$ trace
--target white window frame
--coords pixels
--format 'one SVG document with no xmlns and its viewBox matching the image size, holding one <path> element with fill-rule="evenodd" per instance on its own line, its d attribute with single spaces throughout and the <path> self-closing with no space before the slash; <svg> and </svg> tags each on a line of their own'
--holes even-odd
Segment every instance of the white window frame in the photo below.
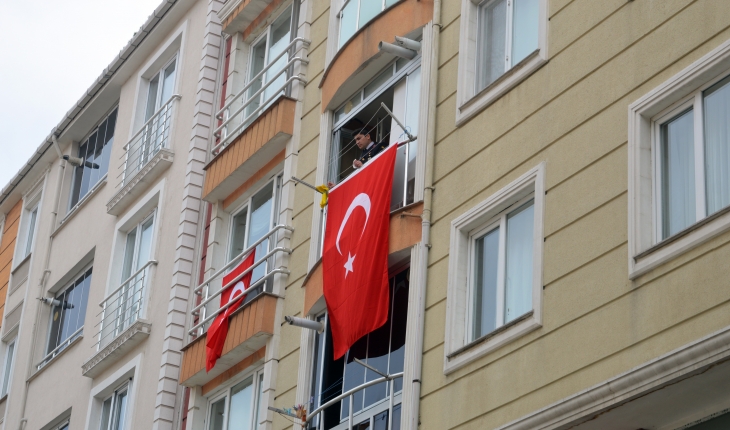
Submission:
<svg viewBox="0 0 730 430">
<path fill-rule="evenodd" d="M 24 208 L 22 213 L 21 220 L 19 239 L 16 244 L 14 263 L 14 268 L 20 266 L 26 259 L 30 257 L 33 252 L 35 245 L 41 213 L 41 202 L 42 194 L 41 190 L 37 190 L 31 196 L 24 198 Z M 35 217 L 33 220 L 33 213 L 35 213 Z"/>
<path fill-rule="evenodd" d="M 545 162 L 536 166 L 502 189 L 452 221 L 449 260 L 444 358 L 444 373 L 448 374 L 542 326 L 542 298 L 543 226 L 545 183 Z M 471 296 L 473 275 L 470 271 L 472 258 L 473 241 L 489 228 L 494 227 L 501 217 L 509 214 L 530 199 L 534 199 L 533 252 L 533 280 L 532 311 L 505 324 L 475 340 L 471 340 Z"/>
<path fill-rule="evenodd" d="M 5 344 L 4 353 L 5 358 L 2 371 L 2 384 L 0 387 L 0 399 L 8 395 L 10 391 L 15 362 L 14 360 L 17 348 L 17 335 L 10 340 L 3 343 Z M 11 345 L 14 349 L 10 352 Z"/>
<path fill-rule="evenodd" d="M 109 397 L 115 390 L 127 384 L 128 396 L 124 430 L 134 429 L 133 424 L 135 420 L 135 405 L 136 397 L 140 384 L 135 383 L 134 380 L 142 362 L 143 353 L 139 353 L 131 358 L 123 364 L 112 374 L 103 380 L 98 382 L 91 390 L 87 410 L 85 429 L 99 429 L 101 422 L 101 417 L 103 405 L 103 401 Z"/>
<path fill-rule="evenodd" d="M 704 243 L 730 229 L 730 212 L 723 209 L 709 217 L 705 217 L 704 192 L 704 166 L 702 112 L 702 91 L 730 74 L 730 40 L 728 40 L 663 83 L 629 106 L 628 147 L 629 163 L 629 229 L 628 233 L 629 251 L 628 256 L 629 279 L 634 279 Z M 697 199 L 697 222 L 667 239 L 661 239 L 661 191 L 658 179 L 660 172 L 658 144 L 659 140 L 658 126 L 689 106 L 694 106 L 695 124 L 695 187 L 702 186 L 702 191 Z"/>
<path fill-rule="evenodd" d="M 179 52 L 176 51 L 155 73 L 151 75 L 149 79 L 146 79 L 146 90 L 145 94 L 143 118 L 147 114 L 146 110 L 149 100 L 149 87 L 153 79 L 158 78 L 158 86 L 155 97 L 155 105 L 156 107 L 153 113 L 158 110 L 166 101 L 161 100 L 163 89 L 164 73 L 167 68 L 174 63 L 175 65 L 175 77 L 173 82 L 172 95 L 176 94 L 178 85 L 179 66 L 178 62 Z"/>
<path fill-rule="evenodd" d="M 238 377 L 232 382 L 225 384 L 224 388 L 217 390 L 214 394 L 207 397 L 207 406 L 204 417 L 205 423 L 205 430 L 211 430 L 210 416 L 212 405 L 221 399 L 225 399 L 224 414 L 225 418 L 223 430 L 228 430 L 228 421 L 230 405 L 231 392 L 234 387 L 243 382 L 251 376 L 253 389 L 252 394 L 252 429 L 257 430 L 260 426 L 260 422 L 254 422 L 257 418 L 260 420 L 267 415 L 265 412 L 260 410 L 262 404 L 266 395 L 262 395 L 259 399 L 259 394 L 264 378 L 264 367 L 260 366 L 254 370 L 245 373 L 242 377 Z"/>
<path fill-rule="evenodd" d="M 461 19 L 459 42 L 459 52 L 464 54 L 459 56 L 457 82 L 456 109 L 456 125 L 460 126 L 479 112 L 494 102 L 533 73 L 548 61 L 548 46 L 547 42 L 548 28 L 548 0 L 539 0 L 538 50 L 513 66 L 484 89 L 477 91 L 477 74 L 476 70 L 478 54 L 478 17 L 480 5 L 488 1 L 468 0 L 462 0 Z"/>
<path fill-rule="evenodd" d="M 361 8 L 357 6 L 357 15 L 355 20 L 357 28 L 350 38 L 349 38 L 340 46 L 340 37 L 342 25 L 342 17 L 344 9 L 350 2 L 357 2 L 358 6 L 363 1 L 373 1 L 371 0 L 335 0 L 332 5 L 331 9 L 334 14 L 336 21 L 336 37 L 334 38 L 335 42 L 336 51 L 340 50 L 352 40 L 362 28 L 366 27 L 377 17 L 388 9 L 397 5 L 401 0 L 396 0 L 393 4 L 389 5 L 387 4 L 387 0 L 381 0 L 381 10 L 373 18 L 368 21 L 361 27 L 359 21 Z"/>
<path fill-rule="evenodd" d="M 125 393 L 127 402 L 126 409 L 122 413 L 124 416 L 124 425 L 123 429 L 128 427 L 128 422 L 127 418 L 130 407 L 130 403 L 131 381 L 126 381 L 114 389 L 111 394 L 101 399 L 102 408 L 101 409 L 101 414 L 98 425 L 99 430 L 114 430 L 118 425 L 120 416 L 117 413 L 117 406 L 120 393 Z M 111 399 L 109 422 L 107 424 L 107 428 L 102 428 L 102 424 L 101 420 L 103 417 L 103 406 L 106 401 Z"/>
<path fill-rule="evenodd" d="M 246 229 L 244 237 L 244 248 L 246 250 L 250 232 L 251 210 L 252 198 L 258 193 L 263 190 L 268 186 L 273 186 L 272 201 L 273 199 L 271 218 L 273 226 L 269 228 L 269 232 L 277 223 L 278 218 L 276 216 L 280 206 L 281 193 L 283 184 L 283 172 L 279 171 L 271 175 L 267 175 L 269 179 L 266 180 L 264 184 L 259 186 L 251 191 L 245 199 L 231 212 L 227 238 L 227 246 L 225 251 L 226 259 L 226 264 L 236 257 L 232 252 L 232 243 L 235 229 L 234 218 L 244 210 L 247 210 L 246 219 Z M 256 257 L 257 261 L 260 258 Z"/>
</svg>

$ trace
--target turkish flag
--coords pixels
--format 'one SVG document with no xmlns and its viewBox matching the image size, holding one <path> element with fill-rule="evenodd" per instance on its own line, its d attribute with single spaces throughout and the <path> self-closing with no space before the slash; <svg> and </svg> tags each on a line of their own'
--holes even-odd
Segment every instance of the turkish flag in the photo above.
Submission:
<svg viewBox="0 0 730 430">
<path fill-rule="evenodd" d="M 244 292 L 248 289 L 251 283 L 253 269 L 241 277 L 241 275 L 244 271 L 252 266 L 255 261 L 255 248 L 229 273 L 223 277 L 223 286 L 224 290 L 220 296 L 220 306 L 222 307 L 239 296 L 236 302 L 217 315 L 208 329 L 206 343 L 206 372 L 209 372 L 214 366 L 218 358 L 220 358 L 229 327 L 229 316 L 242 305 L 246 296 Z"/>
<path fill-rule="evenodd" d="M 323 253 L 323 287 L 333 339 L 334 358 L 338 360 L 359 339 L 387 322 L 389 305 L 388 250 L 390 208 L 394 167 L 396 158 L 397 145 L 393 145 L 367 163 L 356 173 L 332 189 L 329 194 Z"/>
</svg>

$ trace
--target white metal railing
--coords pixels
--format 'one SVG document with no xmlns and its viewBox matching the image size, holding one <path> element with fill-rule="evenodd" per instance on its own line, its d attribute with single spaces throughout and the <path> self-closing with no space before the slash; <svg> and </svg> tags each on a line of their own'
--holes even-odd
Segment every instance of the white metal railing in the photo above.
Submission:
<svg viewBox="0 0 730 430">
<path fill-rule="evenodd" d="M 120 179 L 118 187 L 122 187 L 154 157 L 158 153 L 160 149 L 169 147 L 170 129 L 173 117 L 173 109 L 177 100 L 181 99 L 181 96 L 176 94 L 171 96 L 169 100 L 156 111 L 140 128 L 123 148 L 125 152 L 121 157 L 123 161 L 121 165 L 121 171 L 117 178 Z"/>
<path fill-rule="evenodd" d="M 99 305 L 103 310 L 96 315 L 101 317 L 95 327 L 99 327 L 97 335 L 98 340 L 95 346 L 99 349 L 104 347 L 115 338 L 140 318 L 144 316 L 145 307 L 144 307 L 150 275 L 150 267 L 157 264 L 157 260 L 150 260 L 124 281 L 121 285 L 111 292 L 107 296 Z"/>
<path fill-rule="evenodd" d="M 283 253 L 291 254 L 291 249 L 275 245 L 277 241 L 278 233 L 282 229 L 293 233 L 294 228 L 284 225 L 277 225 L 264 236 L 249 246 L 224 266 L 214 273 L 193 291 L 203 299 L 191 310 L 192 315 L 198 317 L 198 322 L 187 331 L 191 335 L 201 336 L 206 330 L 205 326 L 224 310 L 236 303 L 239 300 L 231 301 L 213 310 L 209 309 L 209 305 L 215 307 L 218 303 L 214 300 L 219 297 L 225 289 L 231 287 L 237 280 L 221 286 L 217 291 L 211 293 L 211 283 L 227 273 L 231 268 L 240 263 L 242 259 L 258 246 L 268 240 L 268 251 L 261 257 L 256 256 L 256 260 L 251 267 L 243 271 L 237 279 L 246 275 L 261 266 L 265 267 L 265 275 L 251 283 L 247 291 L 247 301 L 250 301 L 265 291 L 264 284 L 276 274 L 290 274 L 286 267 L 271 269 L 270 260 L 277 254 Z"/>
<path fill-rule="evenodd" d="M 76 340 L 83 331 L 83 326 L 78 329 L 65 340 L 62 342 L 45 356 L 36 366 L 36 370 L 39 370 L 43 367 L 60 353 L 67 347 L 75 340 Z"/>
<path fill-rule="evenodd" d="M 396 405 L 394 401 L 395 397 L 395 380 L 403 377 L 403 372 L 387 375 L 383 374 L 372 367 L 361 363 L 366 367 L 381 375 L 379 378 L 366 382 L 343 393 L 320 406 L 307 415 L 307 419 L 304 423 L 304 427 L 313 430 L 322 430 L 323 424 L 323 420 L 319 418 L 317 427 L 307 427 L 316 416 L 320 415 L 323 411 L 347 398 L 349 403 L 348 413 L 348 417 L 345 425 L 336 426 L 335 429 L 343 429 L 352 430 L 354 425 L 359 424 L 354 422 L 354 398 L 355 394 L 367 388 L 384 382 L 388 383 L 388 408 L 388 429 L 393 429 L 393 409 Z M 373 428 L 371 422 L 368 428 Z"/>
<path fill-rule="evenodd" d="M 310 41 L 301 37 L 296 37 L 277 56 L 269 60 L 268 64 L 239 91 L 229 99 L 217 113 L 216 118 L 222 122 L 214 131 L 215 137 L 220 138 L 220 142 L 213 147 L 212 153 L 217 154 L 241 131 L 247 127 L 254 118 L 288 87 L 296 80 L 304 84 L 307 82 L 303 77 L 296 75 L 289 76 L 283 84 L 262 101 L 261 96 L 277 79 L 285 73 L 289 74 L 290 69 L 298 62 L 302 64 L 309 64 L 308 60 L 301 57 L 291 57 L 285 65 L 274 75 L 270 77 L 265 74 L 277 63 L 280 58 L 289 53 L 299 42 L 304 46 L 309 46 Z M 259 82 L 265 76 L 267 81 L 253 94 L 246 97 L 246 92 L 255 84 Z M 253 111 L 246 113 L 246 109 L 256 102 L 260 103 Z M 236 104 L 240 105 L 231 112 Z"/>
</svg>

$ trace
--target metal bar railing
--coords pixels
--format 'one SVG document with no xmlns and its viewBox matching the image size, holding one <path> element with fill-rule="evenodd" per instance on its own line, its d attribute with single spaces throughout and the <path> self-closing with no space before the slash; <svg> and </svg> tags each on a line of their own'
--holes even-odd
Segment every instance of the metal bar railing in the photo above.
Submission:
<svg viewBox="0 0 730 430">
<path fill-rule="evenodd" d="M 281 53 L 274 58 L 269 60 L 269 63 L 256 75 L 251 79 L 249 83 L 245 86 L 237 93 L 220 109 L 216 115 L 216 119 L 222 120 L 224 112 L 242 95 L 256 82 L 282 57 L 297 43 L 302 42 L 303 46 L 310 46 L 311 41 L 302 37 L 296 37 L 283 49 Z M 222 126 L 219 126 L 215 131 L 217 133 Z"/>
<path fill-rule="evenodd" d="M 293 232 L 294 228 L 284 225 L 276 225 L 268 233 L 250 245 L 220 269 L 214 273 L 194 289 L 195 294 L 202 296 L 202 301 L 190 310 L 192 315 L 199 317 L 199 321 L 188 331 L 190 335 L 203 335 L 205 325 L 227 308 L 238 302 L 238 300 L 231 301 L 219 307 L 209 315 L 207 306 L 211 303 L 239 279 L 255 270 L 263 264 L 266 270 L 265 274 L 250 285 L 247 291 L 253 291 L 276 274 L 289 274 L 285 267 L 281 267 L 270 270 L 268 267 L 270 259 L 279 253 L 291 254 L 292 250 L 281 246 L 272 246 L 277 242 L 278 232 L 282 230 Z M 249 267 L 242 272 L 235 280 L 227 283 L 210 295 L 210 284 L 215 280 L 225 274 L 234 266 L 238 264 L 251 252 L 265 241 L 269 241 L 267 246 L 269 250 Z"/>
<path fill-rule="evenodd" d="M 306 80 L 300 76 L 293 76 L 289 78 L 268 98 L 249 114 L 229 133 L 212 149 L 212 153 L 216 154 L 229 143 L 230 139 L 237 133 L 248 125 L 248 121 L 256 116 L 259 112 L 267 107 L 269 103 L 283 91 L 295 80 L 300 82 L 306 85 Z M 234 112 L 217 130 L 226 127 L 227 123 L 240 114 L 242 111 L 253 103 L 261 93 L 267 89 L 270 84 L 274 83 L 276 78 L 287 70 L 283 68 L 278 74 L 263 86 Z M 216 131 L 216 136 L 220 136 L 220 131 Z M 300 57 L 296 57 L 293 61 Z"/>
<path fill-rule="evenodd" d="M 50 352 L 36 365 L 36 369 L 39 370 L 46 364 L 56 356 L 64 349 L 73 341 L 74 341 L 83 330 L 83 326 L 78 329 L 65 340 Z"/>
<path fill-rule="evenodd" d="M 99 304 L 102 309 L 97 315 L 99 322 L 95 325 L 98 329 L 96 346 L 98 350 L 105 346 L 140 318 L 144 316 L 145 308 L 145 301 L 149 278 L 149 268 L 157 264 L 157 260 L 150 260 L 128 278 Z"/>
<path fill-rule="evenodd" d="M 136 173 L 141 170 L 148 161 L 156 155 L 159 150 L 163 148 L 167 148 L 170 135 L 170 130 L 173 117 L 174 103 L 182 97 L 176 94 L 171 96 L 169 100 L 156 111 L 140 128 L 132 137 L 123 148 L 125 151 L 120 158 L 124 158 L 121 166 L 121 170 L 117 178 L 122 178 L 117 186 L 121 187 L 125 185 L 130 178 Z"/>
<path fill-rule="evenodd" d="M 367 388 L 388 381 L 390 398 L 388 399 L 389 423 L 388 429 L 392 428 L 392 419 L 394 403 L 394 380 L 403 377 L 403 372 L 397 373 L 381 377 L 364 383 L 347 391 L 328 401 L 308 414 L 304 425 L 309 424 L 315 417 L 328 408 L 338 403 L 347 397 L 349 402 L 348 421 L 348 430 L 353 430 L 353 422 L 354 414 L 353 410 L 354 394 Z"/>
<path fill-rule="evenodd" d="M 235 304 L 239 300 L 233 300 L 220 307 L 191 328 L 187 333 L 194 336 L 198 330 L 203 328 L 203 326 L 214 319 L 218 315 L 229 307 Z M 272 270 L 251 285 L 246 291 L 254 291 L 257 287 L 265 282 L 276 274 L 291 274 L 288 270 L 282 267 Z M 254 299 L 260 295 L 265 293 L 261 292 L 255 296 Z M 197 334 L 202 335 L 202 329 L 201 332 Z"/>
</svg>

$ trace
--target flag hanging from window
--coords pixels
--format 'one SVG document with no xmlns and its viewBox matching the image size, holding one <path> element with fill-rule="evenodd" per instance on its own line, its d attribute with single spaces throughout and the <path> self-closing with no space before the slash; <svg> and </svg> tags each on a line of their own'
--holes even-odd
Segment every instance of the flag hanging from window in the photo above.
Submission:
<svg viewBox="0 0 730 430">
<path fill-rule="evenodd" d="M 393 145 L 365 165 L 357 174 L 352 175 L 329 192 L 328 208 L 323 251 L 323 287 L 333 339 L 334 358 L 338 359 L 360 338 L 385 324 L 388 318 L 389 298 L 388 269 L 388 252 L 390 209 L 393 175 L 398 145 Z"/>
<path fill-rule="evenodd" d="M 206 342 L 206 372 L 209 372 L 215 365 L 222 352 L 229 326 L 229 316 L 242 305 L 246 296 L 245 291 L 250 287 L 253 269 L 241 277 L 241 274 L 251 267 L 254 263 L 255 259 L 255 249 L 253 249 L 230 273 L 223 277 L 223 284 L 224 290 L 221 294 L 220 299 L 220 307 L 224 306 L 230 302 L 235 300 L 235 302 L 216 316 L 208 330 Z"/>
</svg>

